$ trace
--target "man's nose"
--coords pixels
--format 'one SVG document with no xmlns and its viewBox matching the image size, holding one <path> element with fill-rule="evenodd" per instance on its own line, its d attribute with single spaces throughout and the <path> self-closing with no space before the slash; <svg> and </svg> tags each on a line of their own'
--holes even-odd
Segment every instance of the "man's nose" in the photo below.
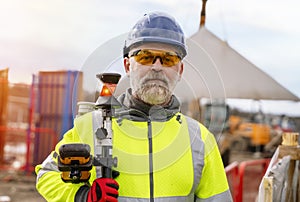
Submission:
<svg viewBox="0 0 300 202">
<path fill-rule="evenodd" d="M 162 67 L 163 63 L 161 57 L 157 56 L 153 61 L 152 69 L 153 68 L 157 69 L 155 70 L 160 70 L 163 66 Z"/>
</svg>

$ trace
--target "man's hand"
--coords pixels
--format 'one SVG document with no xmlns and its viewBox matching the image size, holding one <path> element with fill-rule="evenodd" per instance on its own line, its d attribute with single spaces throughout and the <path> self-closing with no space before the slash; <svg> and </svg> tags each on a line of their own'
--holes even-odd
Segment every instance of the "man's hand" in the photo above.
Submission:
<svg viewBox="0 0 300 202">
<path fill-rule="evenodd" d="M 94 181 L 88 193 L 87 202 L 117 202 L 118 192 L 119 186 L 117 182 L 113 179 L 107 178 L 99 178 L 95 180 Z"/>
</svg>

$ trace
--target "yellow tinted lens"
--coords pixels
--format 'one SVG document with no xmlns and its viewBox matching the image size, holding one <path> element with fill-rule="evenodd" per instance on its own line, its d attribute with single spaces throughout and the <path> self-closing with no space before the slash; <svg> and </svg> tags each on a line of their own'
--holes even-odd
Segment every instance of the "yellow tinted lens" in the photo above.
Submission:
<svg viewBox="0 0 300 202">
<path fill-rule="evenodd" d="M 160 59 L 162 66 L 169 67 L 176 65 L 180 61 L 180 57 L 174 52 L 169 52 L 154 50 L 140 50 L 132 55 L 138 63 L 142 64 L 143 65 L 152 65 L 155 61 L 156 59 Z"/>
<path fill-rule="evenodd" d="M 163 56 L 165 57 L 162 57 L 163 66 L 167 66 L 168 67 L 176 65 L 180 60 L 180 59 L 177 55 L 169 54 L 167 53 Z"/>
<path fill-rule="evenodd" d="M 153 64 L 153 61 L 155 57 L 156 56 L 149 51 L 142 50 L 138 52 L 134 57 L 137 62 L 144 65 L 149 65 Z"/>
</svg>

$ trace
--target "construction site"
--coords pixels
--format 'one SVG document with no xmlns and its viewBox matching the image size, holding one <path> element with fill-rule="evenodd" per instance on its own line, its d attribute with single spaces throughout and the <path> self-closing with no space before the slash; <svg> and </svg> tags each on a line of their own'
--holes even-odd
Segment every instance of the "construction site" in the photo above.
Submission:
<svg viewBox="0 0 300 202">
<path fill-rule="evenodd" d="M 1 168 L 0 181 L 1 179 L 0 201 L 44 201 L 35 188 L 35 178 L 34 167 L 45 159 L 65 132 L 72 127 L 74 118 L 77 112 L 77 102 L 88 99 L 92 96 L 82 91 L 83 73 L 76 71 L 65 71 L 41 72 L 33 76 L 31 85 L 9 83 L 8 79 L 9 69 L 7 68 L 0 71 L 1 93 L 1 122 L 0 126 L 1 138 L 0 152 Z M 257 200 L 260 185 L 270 164 L 272 157 L 280 146 L 279 154 L 281 158 L 289 153 L 296 159 L 291 159 L 291 165 L 296 167 L 287 169 L 286 175 L 296 175 L 299 155 L 298 134 L 300 130 L 300 117 L 287 117 L 289 116 L 245 112 L 230 108 L 225 102 L 202 102 L 197 100 L 187 103 L 183 103 L 182 110 L 200 121 L 210 129 L 214 134 L 218 143 L 234 201 L 253 201 Z M 286 142 L 282 145 L 283 135 L 292 136 L 287 138 L 292 146 L 286 146 Z M 299 182 L 295 191 L 299 194 Z M 96 91 L 93 99 L 97 99 Z M 296 177 L 289 177 L 290 181 Z M 299 199 L 299 195 L 295 194 L 296 198 Z"/>
<path fill-rule="evenodd" d="M 252 63 L 211 32 L 205 26 L 205 0 L 203 0 L 200 26 L 198 31 L 186 40 L 189 52 L 183 78 L 174 93 L 181 100 L 181 111 L 206 126 L 216 139 L 221 154 L 231 194 L 234 202 L 270 202 L 274 201 L 291 202 L 300 202 L 300 136 L 300 116 L 291 116 L 286 114 L 264 113 L 261 109 L 249 111 L 234 107 L 228 103 L 228 99 L 250 100 L 257 104 L 260 100 L 287 101 L 300 102 L 300 98 Z M 47 201 L 36 191 L 36 178 L 35 167 L 43 162 L 68 130 L 73 127 L 73 122 L 79 112 L 78 103 L 83 102 L 95 103 L 99 96 L 99 90 L 87 90 L 86 86 L 91 80 L 94 86 L 99 84 L 96 75 L 108 69 L 95 68 L 91 66 L 99 66 L 103 64 L 95 64 L 96 58 L 104 54 L 97 51 L 106 50 L 114 45 L 115 39 L 106 43 L 91 55 L 82 70 L 75 70 L 39 71 L 31 76 L 31 84 L 9 82 L 10 67 L 0 67 L 0 202 L 42 202 Z M 130 86 L 128 77 L 121 71 L 122 77 L 116 88 L 114 96 L 117 97 Z M 193 67 L 202 66 L 201 70 Z"/>
</svg>

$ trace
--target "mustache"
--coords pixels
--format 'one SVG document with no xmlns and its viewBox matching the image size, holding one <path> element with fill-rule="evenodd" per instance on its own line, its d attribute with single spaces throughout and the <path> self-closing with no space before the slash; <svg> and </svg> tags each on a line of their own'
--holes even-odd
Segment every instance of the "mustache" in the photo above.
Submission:
<svg viewBox="0 0 300 202">
<path fill-rule="evenodd" d="M 145 76 L 141 83 L 144 84 L 148 82 L 148 81 L 155 80 L 159 80 L 166 84 L 167 86 L 168 84 L 168 79 L 163 74 L 154 72 L 149 72 L 151 73 L 148 73 L 146 77 Z"/>
</svg>

